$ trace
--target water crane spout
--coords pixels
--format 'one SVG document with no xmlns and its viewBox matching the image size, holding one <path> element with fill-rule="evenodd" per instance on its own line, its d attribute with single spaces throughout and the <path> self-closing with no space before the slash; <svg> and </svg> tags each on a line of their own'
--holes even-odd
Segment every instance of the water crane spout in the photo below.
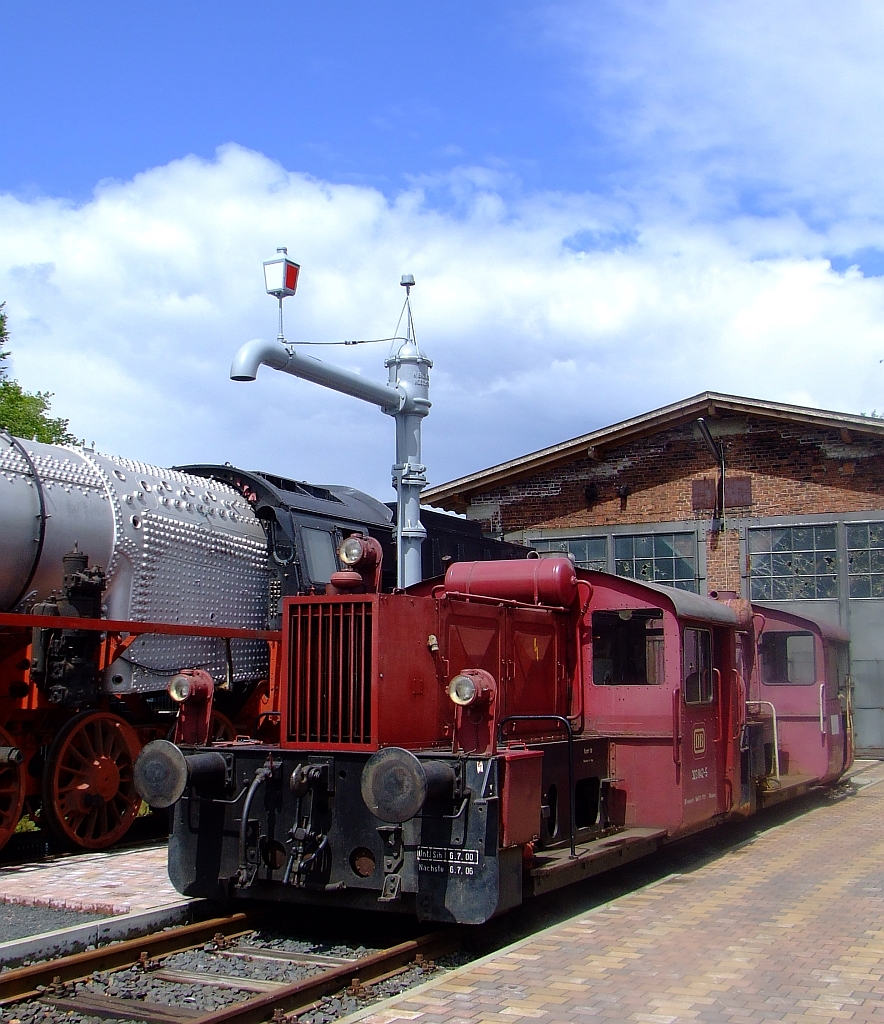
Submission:
<svg viewBox="0 0 884 1024">
<path fill-rule="evenodd" d="M 384 361 L 390 375 L 386 383 L 373 381 L 353 372 L 301 354 L 280 338 L 274 341 L 255 339 L 242 346 L 235 355 L 230 370 L 230 378 L 237 381 L 254 381 L 262 364 L 373 404 L 396 420 L 396 460 L 392 468 L 394 485 L 397 491 L 397 586 L 403 589 L 421 581 L 421 545 L 427 533 L 420 520 L 420 493 L 426 485 L 426 471 L 421 461 L 421 421 L 430 411 L 429 388 L 429 370 L 433 364 L 420 350 L 413 336 L 409 298 L 407 336 L 396 353 Z M 411 275 L 403 275 L 402 283 L 409 295 L 415 281 Z"/>
</svg>

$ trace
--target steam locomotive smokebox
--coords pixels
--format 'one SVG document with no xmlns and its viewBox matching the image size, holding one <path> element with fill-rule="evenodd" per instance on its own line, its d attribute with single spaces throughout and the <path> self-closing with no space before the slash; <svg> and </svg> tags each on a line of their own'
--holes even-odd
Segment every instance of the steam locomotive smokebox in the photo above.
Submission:
<svg viewBox="0 0 884 1024">
<path fill-rule="evenodd" d="M 506 848 L 531 842 L 539 838 L 542 777 L 543 752 L 529 749 L 509 749 L 502 753 L 503 777 L 501 791 L 502 847 Z"/>
</svg>

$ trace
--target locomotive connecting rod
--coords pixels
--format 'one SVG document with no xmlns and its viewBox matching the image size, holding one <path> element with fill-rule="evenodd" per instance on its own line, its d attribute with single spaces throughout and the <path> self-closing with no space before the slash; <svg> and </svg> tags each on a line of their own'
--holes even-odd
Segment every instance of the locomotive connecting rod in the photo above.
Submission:
<svg viewBox="0 0 884 1024">
<path fill-rule="evenodd" d="M 421 422 L 430 410 L 428 371 L 433 365 L 411 338 L 404 342 L 395 354 L 384 361 L 390 375 L 387 383 L 373 381 L 353 372 L 301 354 L 292 346 L 280 342 L 255 339 L 242 346 L 234 357 L 230 372 L 231 379 L 238 381 L 254 381 L 262 364 L 376 405 L 396 421 L 396 460 L 392 468 L 394 486 L 397 492 L 397 586 L 404 588 L 421 581 L 421 545 L 427 533 L 420 520 L 420 493 L 426 485 L 426 468 L 421 462 Z"/>
</svg>

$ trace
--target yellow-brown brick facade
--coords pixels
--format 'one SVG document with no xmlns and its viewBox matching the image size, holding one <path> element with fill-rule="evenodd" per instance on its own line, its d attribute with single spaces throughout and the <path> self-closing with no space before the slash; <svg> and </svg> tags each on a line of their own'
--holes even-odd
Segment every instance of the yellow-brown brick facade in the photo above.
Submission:
<svg viewBox="0 0 884 1024">
<path fill-rule="evenodd" d="M 711 509 L 692 509 L 692 481 L 705 479 L 717 483 L 717 470 L 694 425 L 686 424 L 605 451 L 595 458 L 584 457 L 512 482 L 498 489 L 475 493 L 471 498 L 471 517 L 482 519 L 486 508 L 488 524 L 496 531 L 509 535 L 528 529 L 553 529 L 711 519 Z M 724 447 L 727 477 L 750 477 L 752 505 L 728 507 L 728 516 L 751 517 L 878 511 L 884 504 L 884 439 L 848 435 L 847 441 L 840 431 L 741 417 L 710 421 L 710 427 Z M 618 489 L 627 488 L 625 497 L 618 496 Z"/>
</svg>

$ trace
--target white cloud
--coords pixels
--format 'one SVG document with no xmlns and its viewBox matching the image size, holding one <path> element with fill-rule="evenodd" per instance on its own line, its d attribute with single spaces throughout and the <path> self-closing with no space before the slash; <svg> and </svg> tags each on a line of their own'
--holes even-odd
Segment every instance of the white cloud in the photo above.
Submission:
<svg viewBox="0 0 884 1024">
<path fill-rule="evenodd" d="M 420 340 L 435 363 L 431 386 L 434 408 L 424 427 L 426 462 L 435 483 L 708 388 L 855 411 L 881 406 L 884 280 L 833 272 L 819 253 L 820 233 L 789 217 L 765 223 L 773 254 L 761 259 L 749 218 L 720 227 L 686 227 L 635 206 L 591 196 L 538 195 L 515 200 L 492 175 L 455 173 L 456 212 L 442 213 L 428 202 L 420 183 L 391 201 L 369 188 L 336 185 L 288 172 L 259 154 L 229 145 L 211 162 L 188 158 L 145 172 L 129 182 L 102 184 L 88 204 L 0 197 L 0 297 L 8 300 L 15 374 L 26 387 L 54 391 L 53 412 L 70 417 L 72 429 L 104 450 L 164 464 L 222 460 L 320 482 L 346 482 L 388 499 L 393 424 L 376 409 L 264 368 L 254 384 L 235 384 L 226 378 L 233 353 L 247 338 L 275 335 L 275 304 L 263 291 L 261 262 L 282 243 L 303 266 L 298 297 L 287 302 L 287 335 L 315 340 L 389 336 L 404 297 L 397 283 L 404 270 L 417 277 L 414 303 Z M 310 352 L 382 380 L 387 345 Z M 575 248 L 574 239 L 603 239 L 602 248 Z"/>
<path fill-rule="evenodd" d="M 647 199 L 679 206 L 687 215 L 730 215 L 742 205 L 768 214 L 795 207 L 817 224 L 841 223 L 844 244 L 851 245 L 852 225 L 868 236 L 868 218 L 876 219 L 876 245 L 884 241 L 884 198 L 880 170 L 884 158 L 882 50 L 884 46 L 884 8 L 874 0 L 837 4 L 824 0 L 602 0 L 598 3 L 555 3 L 547 10 L 546 33 L 553 45 L 570 53 L 584 84 L 572 98 L 613 149 L 631 188 L 641 187 Z"/>
</svg>

